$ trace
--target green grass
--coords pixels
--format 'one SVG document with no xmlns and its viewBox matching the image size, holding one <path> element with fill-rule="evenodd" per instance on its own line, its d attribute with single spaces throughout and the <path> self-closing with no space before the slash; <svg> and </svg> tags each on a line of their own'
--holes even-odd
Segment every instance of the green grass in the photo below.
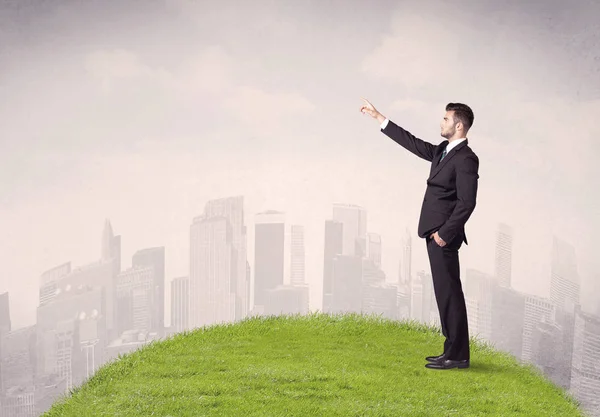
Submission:
<svg viewBox="0 0 600 417">
<path fill-rule="evenodd" d="M 330 315 L 315 313 L 307 316 L 286 316 L 254 317 L 235 324 L 218 325 L 176 335 L 168 339 L 153 343 L 101 367 L 91 379 L 54 404 L 44 416 L 245 416 L 479 416 L 583 416 L 575 400 L 540 374 L 533 366 L 521 366 L 514 358 L 472 338 L 470 369 L 434 370 L 425 368 L 425 356 L 442 353 L 443 337 L 435 328 L 408 321 L 394 321 L 371 315 Z"/>
</svg>

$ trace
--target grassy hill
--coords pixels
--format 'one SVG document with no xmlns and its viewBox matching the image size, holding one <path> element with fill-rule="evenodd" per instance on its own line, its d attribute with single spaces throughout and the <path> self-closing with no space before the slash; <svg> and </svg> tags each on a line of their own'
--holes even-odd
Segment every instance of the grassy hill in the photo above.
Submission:
<svg viewBox="0 0 600 417">
<path fill-rule="evenodd" d="M 532 367 L 521 366 L 510 355 L 497 352 L 489 346 L 472 339 L 471 367 L 467 369 L 433 370 L 425 368 L 425 356 L 441 354 L 443 338 L 437 329 L 412 322 L 398 322 L 374 316 L 349 315 L 330 315 L 317 313 L 306 316 L 287 316 L 250 318 L 236 324 L 218 325 L 181 334 L 152 344 L 105 365 L 87 382 L 59 401 L 44 415 L 48 417 L 97 415 L 130 416 L 348 416 L 583 416 L 575 401 L 561 389 L 555 386 Z"/>
</svg>

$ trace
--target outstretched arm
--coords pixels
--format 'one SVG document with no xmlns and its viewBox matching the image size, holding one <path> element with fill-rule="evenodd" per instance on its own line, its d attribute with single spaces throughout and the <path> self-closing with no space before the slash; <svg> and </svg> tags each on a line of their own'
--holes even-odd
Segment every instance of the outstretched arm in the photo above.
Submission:
<svg viewBox="0 0 600 417">
<path fill-rule="evenodd" d="M 476 199 L 478 187 L 478 171 L 479 161 L 477 155 L 469 155 L 456 167 L 456 187 L 458 200 L 453 212 L 449 218 L 438 231 L 438 236 L 447 243 L 453 240 L 458 232 L 465 224 L 473 212 L 476 205 Z"/>
<path fill-rule="evenodd" d="M 430 162 L 433 160 L 436 145 L 430 143 L 417 138 L 409 132 L 392 122 L 383 115 L 367 100 L 363 98 L 365 103 L 360 109 L 362 113 L 369 114 L 381 124 L 381 131 L 397 143 L 414 154 Z"/>
<path fill-rule="evenodd" d="M 436 145 L 427 142 L 416 137 L 406 130 L 387 119 L 382 124 L 381 131 L 397 143 L 414 154 L 430 162 L 433 160 Z"/>
</svg>

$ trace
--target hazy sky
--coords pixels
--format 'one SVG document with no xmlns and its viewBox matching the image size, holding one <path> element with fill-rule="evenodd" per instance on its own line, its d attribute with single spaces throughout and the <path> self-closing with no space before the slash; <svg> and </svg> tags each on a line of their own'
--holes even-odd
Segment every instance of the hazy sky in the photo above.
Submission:
<svg viewBox="0 0 600 417">
<path fill-rule="evenodd" d="M 598 2 L 463 2 L 448 6 L 439 1 L 372 2 L 324 1 L 285 2 L 101 1 L 1 1 L 0 16 L 0 250 L 1 257 L 0 292 L 10 291 L 13 327 L 34 324 L 40 273 L 68 260 L 76 267 L 99 259 L 103 219 L 109 218 L 123 245 L 123 268 L 129 267 L 136 249 L 165 245 L 167 280 L 189 273 L 189 226 L 210 199 L 242 194 L 246 197 L 246 223 L 249 227 L 249 262 L 253 265 L 253 214 L 268 209 L 285 211 L 287 224 L 302 223 L 306 230 L 307 277 L 311 288 L 311 309 L 321 306 L 324 221 L 331 218 L 334 201 L 362 205 L 368 210 L 368 231 L 382 234 L 383 266 L 389 281 L 396 281 L 403 233 L 407 226 L 413 238 L 415 270 L 429 269 L 425 246 L 415 232 L 430 164 L 405 151 L 380 132 L 376 121 L 358 111 L 364 96 L 384 114 L 422 139 L 439 144 L 439 122 L 449 101 L 465 102 L 474 108 L 475 122 L 468 141 L 480 160 L 480 186 L 477 209 L 467 225 L 468 246 L 461 248 L 461 265 L 493 273 L 496 223 L 505 222 L 515 229 L 513 280 L 515 289 L 541 295 L 549 295 L 551 242 L 553 233 L 575 246 L 581 278 L 583 308 L 593 311 L 600 305 L 600 268 L 596 237 L 600 232 L 600 206 L 596 191 L 600 170 L 595 158 L 600 157 L 600 6 Z"/>
</svg>

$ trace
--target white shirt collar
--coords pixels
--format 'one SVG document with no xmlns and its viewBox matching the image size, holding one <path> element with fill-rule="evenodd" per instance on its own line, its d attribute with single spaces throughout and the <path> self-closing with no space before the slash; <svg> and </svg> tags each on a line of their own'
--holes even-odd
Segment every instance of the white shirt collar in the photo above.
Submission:
<svg viewBox="0 0 600 417">
<path fill-rule="evenodd" d="M 448 145 L 446 147 L 446 152 L 448 153 L 456 146 L 467 139 L 468 138 L 461 138 L 448 143 Z"/>
</svg>

